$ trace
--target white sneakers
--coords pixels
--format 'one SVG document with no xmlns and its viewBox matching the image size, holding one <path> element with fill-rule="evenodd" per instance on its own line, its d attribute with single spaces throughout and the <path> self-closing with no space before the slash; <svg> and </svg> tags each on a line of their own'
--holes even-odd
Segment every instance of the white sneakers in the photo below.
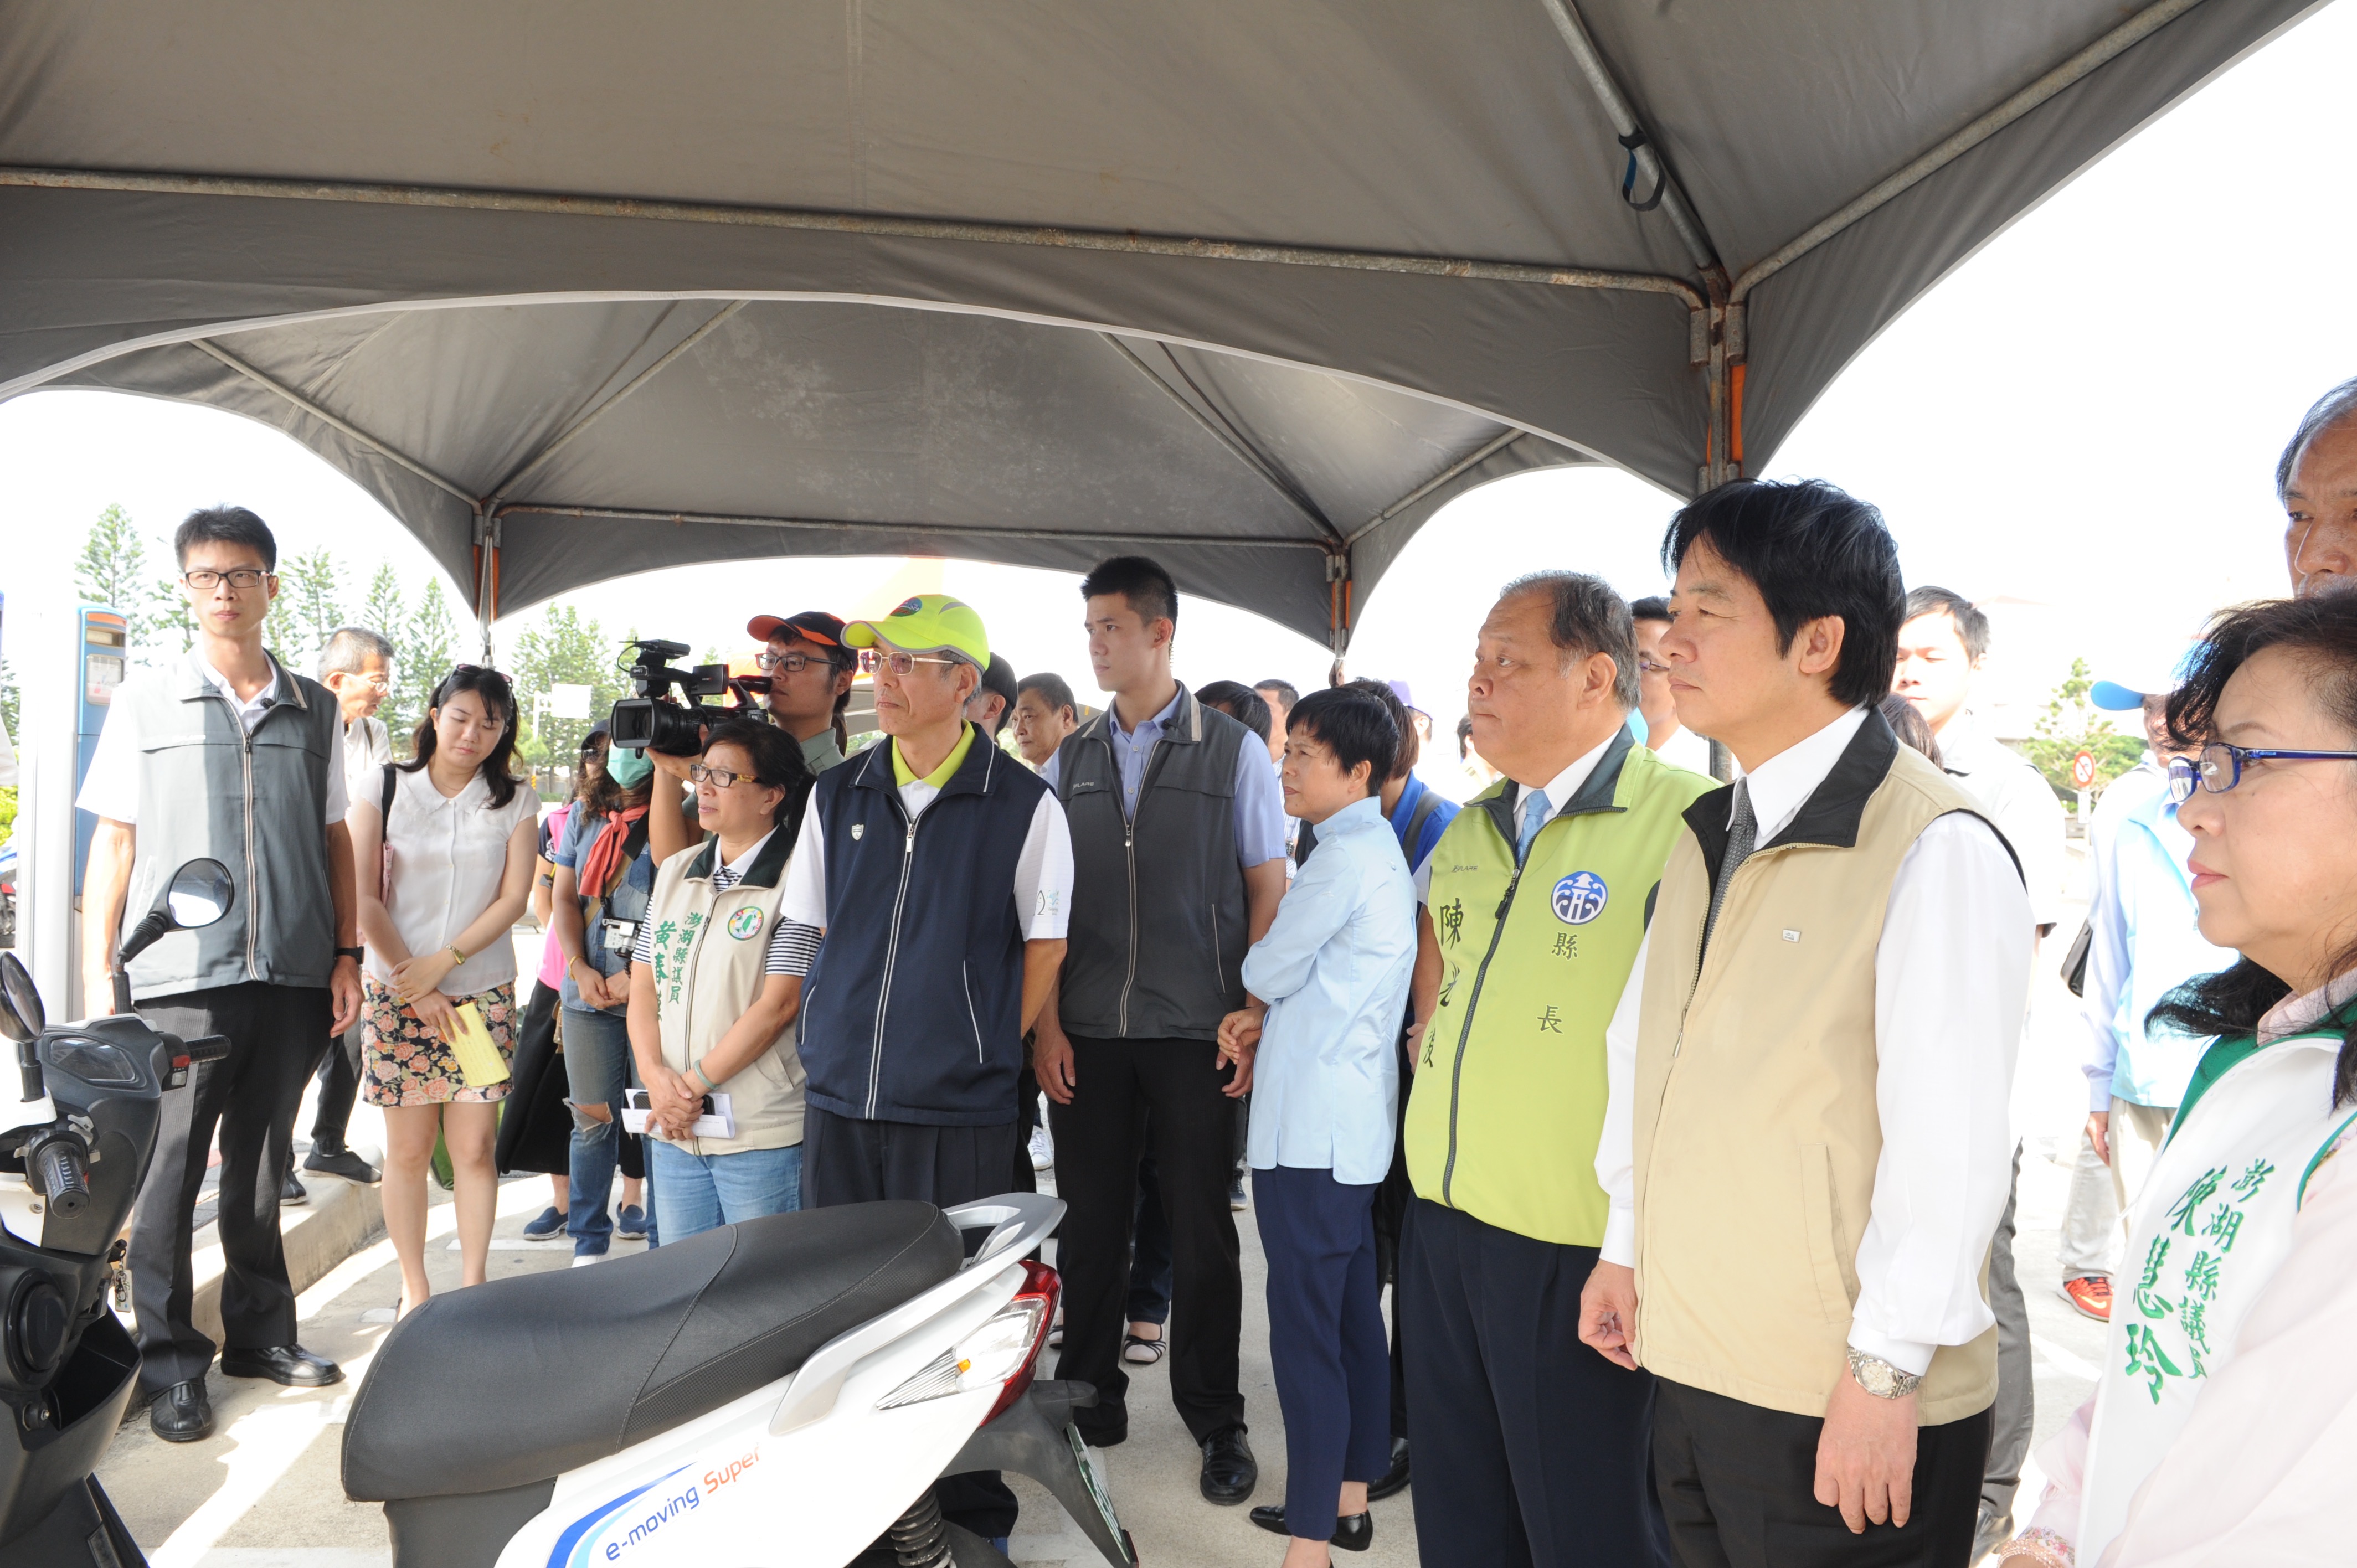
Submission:
<svg viewBox="0 0 2357 1568">
<path fill-rule="evenodd" d="M 1049 1127 L 1043 1118 L 1034 1130 L 1028 1144 L 1029 1156 L 1035 1172 L 1048 1170 L 1053 1166 L 1053 1141 Z"/>
</svg>

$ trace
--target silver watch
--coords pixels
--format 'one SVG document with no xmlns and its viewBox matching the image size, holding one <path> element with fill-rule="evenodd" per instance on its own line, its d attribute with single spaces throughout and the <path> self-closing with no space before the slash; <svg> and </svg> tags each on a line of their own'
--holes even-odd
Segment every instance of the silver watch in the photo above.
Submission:
<svg viewBox="0 0 2357 1568">
<path fill-rule="evenodd" d="M 1850 1347 L 1847 1351 L 1848 1363 L 1853 1379 L 1868 1395 L 1884 1400 L 1897 1400 L 1914 1393 L 1921 1381 L 1921 1375 L 1906 1373 L 1886 1360 Z"/>
</svg>

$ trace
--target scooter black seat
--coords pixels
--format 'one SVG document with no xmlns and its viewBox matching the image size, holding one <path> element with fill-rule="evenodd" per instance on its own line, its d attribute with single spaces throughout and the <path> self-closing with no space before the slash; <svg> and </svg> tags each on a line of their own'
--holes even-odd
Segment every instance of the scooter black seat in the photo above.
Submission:
<svg viewBox="0 0 2357 1568">
<path fill-rule="evenodd" d="M 920 1202 L 895 1201 L 817 1209 L 750 1220 L 592 1268 L 534 1273 L 437 1296 L 395 1327 L 380 1348 L 350 1410 L 341 1457 L 345 1490 L 354 1500 L 387 1500 L 488 1492 L 549 1478 L 676 1426 L 797 1369 L 820 1345 L 953 1275 L 963 1261 L 962 1237 L 939 1208 Z"/>
</svg>

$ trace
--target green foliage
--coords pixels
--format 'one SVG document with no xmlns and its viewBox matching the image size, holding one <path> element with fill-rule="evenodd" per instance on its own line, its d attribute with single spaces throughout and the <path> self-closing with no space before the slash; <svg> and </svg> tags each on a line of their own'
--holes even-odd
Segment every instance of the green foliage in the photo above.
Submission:
<svg viewBox="0 0 2357 1568">
<path fill-rule="evenodd" d="M 457 660 L 458 628 L 439 575 L 429 578 L 407 623 L 397 628 L 386 628 L 396 647 L 395 691 L 407 728 L 413 728 L 426 714 L 432 694 Z M 395 749 L 405 756 L 409 752 L 406 729 L 395 736 Z"/>
<path fill-rule="evenodd" d="M 84 601 L 107 605 L 135 619 L 144 608 L 147 596 L 147 542 L 127 512 L 118 504 L 109 504 L 91 525 L 75 566 L 77 590 Z"/>
<path fill-rule="evenodd" d="M 395 648 L 395 669 L 391 672 L 393 683 L 377 714 L 387 725 L 397 751 L 404 751 L 417 716 L 407 705 L 407 694 L 401 682 L 401 634 L 407 614 L 399 578 L 390 563 L 381 563 L 371 581 L 356 623 L 382 634 Z"/>
<path fill-rule="evenodd" d="M 2146 746 L 2142 733 L 2124 734 L 2115 728 L 2107 714 L 2094 707 L 2088 696 L 2093 683 L 2085 660 L 2075 659 L 2069 677 L 2056 689 L 2047 709 L 2023 749 L 2062 799 L 2075 800 L 2076 790 L 2070 775 L 2074 756 L 2083 749 L 2092 754 L 2096 763 L 2094 789 L 2099 789 L 2136 765 Z"/>
<path fill-rule="evenodd" d="M 544 607 L 542 619 L 516 639 L 508 662 L 522 710 L 523 732 L 543 751 L 535 765 L 570 765 L 585 735 L 629 689 L 617 660 L 618 649 L 596 620 L 585 620 L 575 607 L 552 603 Z M 585 684 L 592 687 L 588 718 L 557 720 L 541 710 L 551 686 L 557 684 Z"/>
<path fill-rule="evenodd" d="M 329 634 L 346 622 L 341 603 L 343 571 L 324 545 L 308 554 L 282 561 L 280 605 L 286 607 L 304 640 L 305 658 L 298 667 L 307 673 L 315 671 Z"/>
<path fill-rule="evenodd" d="M 12 739 L 18 734 L 20 727 L 20 690 L 14 668 L 4 660 L 0 660 L 0 724 L 4 724 Z"/>
<path fill-rule="evenodd" d="M 0 845 L 7 844 L 13 834 L 13 829 L 18 808 L 18 786 L 0 787 Z"/>
</svg>

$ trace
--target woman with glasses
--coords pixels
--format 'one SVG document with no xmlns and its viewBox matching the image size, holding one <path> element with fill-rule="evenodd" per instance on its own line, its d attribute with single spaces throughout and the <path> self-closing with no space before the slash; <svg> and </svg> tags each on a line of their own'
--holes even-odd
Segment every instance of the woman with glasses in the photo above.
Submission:
<svg viewBox="0 0 2357 1568">
<path fill-rule="evenodd" d="M 804 1079 L 791 1032 L 815 942 L 806 928 L 791 928 L 779 916 L 785 872 L 812 782 L 800 748 L 785 730 L 735 718 L 714 725 L 700 759 L 688 770 L 705 841 L 662 860 L 631 957 L 628 1028 L 639 1074 L 648 1095 L 649 1160 L 661 1232 L 674 1241 L 725 1224 L 799 1208 Z"/>
<path fill-rule="evenodd" d="M 515 959 L 510 931 L 528 904 L 536 842 L 537 795 L 508 771 L 515 739 L 515 703 L 506 678 L 494 671 L 461 665 L 437 686 L 415 734 L 415 760 L 382 767 L 380 785 L 352 800 L 348 816 L 359 875 L 360 926 L 365 940 L 362 1084 L 366 1101 L 383 1109 L 387 1144 L 382 1203 L 403 1274 L 399 1313 L 410 1313 L 432 1294 L 425 1265 L 426 1173 L 438 1132 L 447 1145 L 454 1171 L 463 1285 L 483 1283 L 496 1207 L 495 1138 L 508 1076 L 467 1072 L 455 1047 L 470 1008 L 505 1064 L 513 1054 Z"/>
<path fill-rule="evenodd" d="M 2029 1528 L 1999 1551 L 2007 1568 L 2211 1563 L 2326 1563 L 2351 1559 L 2345 1480 L 2357 1462 L 2357 1366 L 2343 1350 L 2357 1325 L 2357 1160 L 2341 1157 L 2357 1126 L 2357 594 L 2250 606 L 2222 616 L 2193 654 L 2191 675 L 2168 703 L 2172 736 L 2200 750 L 2169 765 L 2202 936 L 2241 955 L 2233 965 L 2170 992 L 2149 1018 L 2194 1036 L 2212 1036 L 2136 1203 L 2096 1393 L 2039 1455 L 2051 1484 Z"/>
</svg>

